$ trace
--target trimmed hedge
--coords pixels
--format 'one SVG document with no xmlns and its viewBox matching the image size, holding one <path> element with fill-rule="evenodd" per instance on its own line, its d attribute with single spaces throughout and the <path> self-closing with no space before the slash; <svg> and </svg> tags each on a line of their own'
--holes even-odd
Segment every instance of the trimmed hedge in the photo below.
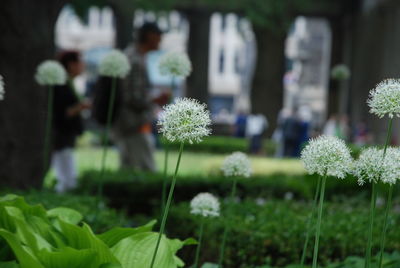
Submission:
<svg viewBox="0 0 400 268">
<path fill-rule="evenodd" d="M 107 171 L 104 176 L 104 195 L 109 200 L 112 207 L 121 208 L 127 210 L 130 214 L 141 213 L 153 214 L 155 209 L 160 208 L 160 200 L 163 178 L 161 174 L 141 173 L 129 171 L 121 171 L 113 172 Z M 317 176 L 304 175 L 292 175 L 274 174 L 276 175 L 252 177 L 248 179 L 239 179 L 237 193 L 239 197 L 254 198 L 278 199 L 291 198 L 297 200 L 309 200 L 313 197 L 317 180 Z M 175 191 L 174 200 L 176 202 L 188 201 L 199 192 L 211 192 L 219 196 L 227 196 L 231 190 L 232 181 L 224 177 L 178 176 L 178 179 Z M 350 177 L 344 180 L 329 178 L 326 187 L 326 200 L 344 200 L 349 197 L 360 196 L 366 201 L 369 196 L 369 184 L 362 187 L 358 185 L 355 178 Z M 99 175 L 99 171 L 88 171 L 81 176 L 79 192 L 92 194 L 96 193 Z"/>
<path fill-rule="evenodd" d="M 249 140 L 245 138 L 241 138 L 226 136 L 210 136 L 205 138 L 201 143 L 189 144 L 185 144 L 185 150 L 189 151 L 198 152 L 202 152 L 217 153 L 226 154 L 231 153 L 237 151 L 248 152 L 249 146 Z M 275 155 L 277 144 L 270 139 L 264 139 L 263 144 L 263 150 L 267 155 L 271 156 Z M 160 142 L 163 147 L 167 146 L 174 150 L 179 150 L 180 143 L 173 143 L 169 142 L 164 138 L 160 136 Z M 361 151 L 361 147 L 357 145 L 353 144 L 347 144 L 350 148 L 353 157 L 358 157 Z"/>
<path fill-rule="evenodd" d="M 209 136 L 205 137 L 201 143 L 185 144 L 185 150 L 189 151 L 198 152 L 205 152 L 225 154 L 231 153 L 237 151 L 247 152 L 249 148 L 249 140 L 244 138 L 239 138 L 227 136 Z M 263 143 L 263 151 L 268 155 L 274 155 L 275 151 L 276 145 L 272 140 L 265 139 Z M 164 138 L 160 136 L 160 141 L 163 147 L 167 146 L 174 150 L 179 150 L 180 143 L 173 143 L 169 142 Z"/>
<path fill-rule="evenodd" d="M 301 253 L 305 237 L 306 223 L 311 207 L 310 203 L 288 201 L 268 200 L 263 205 L 260 201 L 247 200 L 233 205 L 233 212 L 218 219 L 209 219 L 206 224 L 204 232 L 201 262 L 217 262 L 222 234 L 224 229 L 224 224 L 228 224 L 231 231 L 228 236 L 224 267 L 232 267 L 251 268 L 267 264 L 278 267 L 299 263 Z M 325 207 L 319 253 L 319 259 L 321 266 L 329 263 L 342 261 L 350 256 L 364 256 L 369 212 L 367 202 L 357 199 L 352 199 L 345 202 L 337 203 L 327 202 Z M 167 231 L 169 236 L 181 238 L 186 237 L 197 237 L 199 219 L 190 213 L 189 203 L 185 202 L 172 206 L 167 225 Z M 400 219 L 400 215 L 397 213 L 391 216 L 386 248 L 387 252 L 400 251 L 400 229 L 396 227 Z M 374 236 L 378 237 L 382 227 L 383 214 L 383 208 L 379 208 L 374 229 Z M 194 248 L 185 248 L 179 254 L 188 265 L 194 256 Z M 312 263 L 312 248 L 313 242 L 311 238 L 307 258 L 307 263 Z M 379 239 L 374 239 L 374 254 L 378 254 L 379 244 Z M 144 222 L 148 219 L 142 217 L 140 221 Z M 337 266 L 341 267 L 359 267 L 357 266 Z M 226 202 L 221 208 L 226 207 Z"/>
</svg>

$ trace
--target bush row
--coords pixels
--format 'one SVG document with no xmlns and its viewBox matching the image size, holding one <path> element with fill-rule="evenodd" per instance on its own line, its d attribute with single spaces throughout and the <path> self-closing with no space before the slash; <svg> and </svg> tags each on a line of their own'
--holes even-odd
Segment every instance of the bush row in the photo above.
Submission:
<svg viewBox="0 0 400 268">
<path fill-rule="evenodd" d="M 249 268 L 264 265 L 270 265 L 274 267 L 282 267 L 286 265 L 299 263 L 304 242 L 307 219 L 311 207 L 310 203 L 289 201 L 268 200 L 264 203 L 259 200 L 247 200 L 233 205 L 231 212 L 227 215 L 225 202 L 221 208 L 226 212 L 220 219 L 209 219 L 206 224 L 202 249 L 202 262 L 208 262 L 217 263 L 220 244 L 225 223 L 231 230 L 228 236 L 224 267 L 234 267 Z M 365 252 L 365 244 L 368 225 L 368 209 L 367 202 L 361 202 L 357 199 L 337 203 L 327 202 L 323 220 L 319 256 L 321 265 L 328 265 L 328 263 L 343 261 L 347 256 L 363 256 Z M 188 202 L 183 202 L 172 207 L 167 226 L 168 235 L 174 237 L 196 237 L 199 225 L 199 218 L 189 214 L 190 208 Z M 388 252 L 400 251 L 400 229 L 396 228 L 400 218 L 399 213 L 395 213 L 390 219 L 390 223 L 386 248 Z M 383 208 L 379 209 L 373 236 L 378 237 L 381 230 L 383 217 Z M 188 264 L 194 253 L 194 248 L 184 248 L 180 255 Z M 308 248 L 307 263 L 312 262 L 312 238 Z M 379 248 L 379 240 L 374 239 L 374 253 L 376 254 Z M 138 218 L 139 222 L 149 220 L 145 217 Z M 359 267 L 349 265 L 329 267 Z M 396 262 L 399 264 L 399 257 Z"/>
<path fill-rule="evenodd" d="M 204 152 L 217 153 L 226 154 L 231 153 L 237 151 L 247 152 L 249 148 L 249 140 L 244 138 L 231 137 L 227 136 L 210 136 L 205 138 L 201 143 L 189 144 L 185 144 L 185 151 Z M 275 142 L 269 139 L 264 139 L 262 150 L 269 156 L 274 156 L 277 146 Z M 179 143 L 172 143 L 168 142 L 164 137 L 160 137 L 160 142 L 163 147 L 169 146 L 167 147 L 174 150 L 179 150 Z M 359 146 L 352 144 L 348 144 L 351 150 L 353 157 L 358 157 L 361 150 Z"/>
<path fill-rule="evenodd" d="M 249 148 L 249 140 L 244 138 L 240 138 L 225 136 L 210 136 L 205 138 L 201 143 L 185 144 L 185 151 L 203 152 L 218 153 L 224 154 L 231 153 L 237 151 L 247 152 Z M 263 151 L 268 155 L 274 155 L 275 151 L 276 145 L 273 141 L 269 140 L 264 140 L 263 145 Z M 173 150 L 178 150 L 180 145 L 179 143 L 173 143 L 169 142 L 164 138 L 160 136 L 160 141 L 163 147 L 169 146 L 167 147 Z"/>
<path fill-rule="evenodd" d="M 153 209 L 160 207 L 160 200 L 163 177 L 161 174 L 140 173 L 128 171 L 118 171 L 116 172 L 107 172 L 104 177 L 104 194 L 109 200 L 112 207 L 120 208 L 128 210 L 130 214 L 141 213 L 146 213 L 151 214 Z M 276 174 L 274 175 L 253 177 L 249 179 L 241 178 L 238 182 L 238 189 L 237 193 L 240 198 L 245 197 L 271 199 L 283 199 L 306 200 L 312 200 L 317 180 L 317 176 L 304 175 L 290 175 Z M 190 201 L 198 192 L 210 192 L 219 196 L 227 196 L 231 190 L 232 181 L 223 177 L 179 176 L 174 195 L 175 202 Z M 369 196 L 369 185 L 359 186 L 353 176 L 342 180 L 331 178 L 327 181 L 326 192 L 326 196 L 327 200 L 344 200 L 349 197 L 359 196 L 366 200 Z M 81 183 L 79 191 L 83 193 L 94 194 L 97 189 L 99 175 L 99 171 L 86 171 L 81 178 Z M 386 189 L 381 188 L 382 192 Z"/>
</svg>

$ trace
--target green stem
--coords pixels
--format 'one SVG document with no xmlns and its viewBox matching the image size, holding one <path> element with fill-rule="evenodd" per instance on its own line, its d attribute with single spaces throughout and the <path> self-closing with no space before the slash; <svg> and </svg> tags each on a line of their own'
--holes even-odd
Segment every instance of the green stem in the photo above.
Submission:
<svg viewBox="0 0 400 268">
<path fill-rule="evenodd" d="M 200 227 L 198 243 L 196 251 L 195 260 L 194 268 L 198 268 L 198 264 L 199 260 L 200 252 L 202 241 L 203 232 L 204 226 L 204 217 L 202 217 Z"/>
<path fill-rule="evenodd" d="M 384 224 L 383 229 L 381 235 L 380 247 L 379 260 L 379 268 L 383 267 L 382 266 L 383 255 L 385 244 L 387 228 L 388 217 L 390 209 L 392 205 L 392 200 L 393 188 L 391 184 L 390 186 L 387 201 L 385 212 Z M 383 156 L 384 159 L 386 154 L 386 153 L 390 140 L 392 132 L 393 118 L 390 118 L 388 125 L 387 137 L 386 138 Z"/>
<path fill-rule="evenodd" d="M 308 218 L 306 230 L 307 230 L 306 237 L 301 258 L 301 265 L 299 266 L 303 267 L 304 265 L 306 255 L 311 231 L 311 223 L 317 208 L 319 192 L 320 192 L 321 183 L 321 179 L 322 178 L 318 177 L 317 184 L 313 201 L 312 208 L 310 214 Z"/>
<path fill-rule="evenodd" d="M 369 227 L 369 229 L 367 247 L 364 267 L 366 268 L 370 268 L 371 264 L 372 239 L 373 225 L 375 213 L 377 194 L 375 183 L 373 181 L 372 185 L 371 204 L 370 212 Z M 384 159 L 385 158 L 387 149 L 390 142 L 392 130 L 393 120 L 393 118 L 390 118 L 388 124 L 388 128 L 385 142 L 383 154 L 382 158 Z M 381 237 L 381 251 L 383 250 L 382 245 L 382 236 L 386 236 L 382 232 Z M 386 229 L 384 226 L 384 231 L 386 234 Z M 386 217 L 385 219 L 385 223 L 387 221 Z M 380 252 L 380 257 L 382 253 L 384 252 Z"/>
<path fill-rule="evenodd" d="M 316 229 L 316 234 L 315 238 L 314 251 L 312 268 L 317 268 L 318 256 L 319 242 L 321 226 L 322 217 L 323 207 L 324 197 L 325 191 L 326 177 L 325 175 L 322 179 L 322 183 L 320 191 L 320 196 L 318 212 L 318 217 Z"/>
<path fill-rule="evenodd" d="M 184 144 L 185 143 L 181 142 L 179 152 L 178 158 L 175 170 L 170 189 L 168 197 L 163 215 L 160 229 L 154 253 L 152 258 L 151 265 L 150 267 L 153 268 L 158 250 L 162 235 L 163 235 L 169 211 L 170 206 L 171 204 L 175 186 L 176 182 L 177 175 L 179 168 L 180 163 L 182 154 L 183 152 Z"/>
<path fill-rule="evenodd" d="M 387 148 L 389 144 L 391 137 L 393 121 L 393 118 L 390 118 L 389 121 L 388 125 L 388 129 L 385 143 L 383 157 L 384 158 L 386 154 Z"/>
<path fill-rule="evenodd" d="M 105 169 L 108 150 L 109 133 L 110 131 L 113 112 L 115 102 L 116 90 L 116 83 L 117 79 L 115 78 L 111 78 L 111 93 L 109 101 L 108 108 L 106 126 L 103 134 L 102 143 L 102 152 L 101 165 L 99 181 L 98 188 L 98 201 L 100 205 L 100 201 L 103 194 L 103 180 Z"/>
<path fill-rule="evenodd" d="M 44 142 L 44 151 L 43 168 L 44 176 L 45 176 L 47 172 L 46 171 L 48 166 L 48 162 L 50 157 L 50 144 L 52 128 L 53 106 L 54 90 L 52 86 L 49 86 L 48 91 L 48 102 L 47 109 L 45 133 Z"/>
<path fill-rule="evenodd" d="M 228 226 L 225 226 L 222 242 L 220 250 L 220 254 L 218 266 L 220 268 L 222 267 L 223 260 L 224 258 L 224 254 L 226 242 L 228 231 Z M 234 201 L 234 198 L 236 194 L 237 183 L 237 179 L 238 178 L 234 177 L 231 191 L 230 200 L 230 205 L 232 205 Z"/>
<path fill-rule="evenodd" d="M 161 207 L 162 205 L 161 212 L 163 213 L 165 208 L 166 196 L 166 191 L 168 178 L 167 177 L 168 162 L 169 150 L 168 144 L 166 141 L 165 145 L 165 149 L 164 164 L 163 176 L 162 195 L 162 201 Z"/>
<path fill-rule="evenodd" d="M 385 215 L 383 228 L 381 236 L 380 247 L 379 262 L 379 266 L 377 267 L 381 268 L 382 266 L 383 256 L 385 245 L 386 235 L 388 224 L 388 218 L 390 210 L 392 206 L 392 199 L 393 191 L 393 187 L 394 186 L 390 185 L 385 212 Z"/>
<path fill-rule="evenodd" d="M 369 228 L 367 246 L 365 261 L 365 263 L 364 267 L 366 268 L 370 268 L 371 262 L 372 239 L 373 227 L 374 219 L 376 204 L 377 194 L 376 187 L 375 183 L 372 183 L 371 198 L 370 211 L 369 224 Z"/>
</svg>

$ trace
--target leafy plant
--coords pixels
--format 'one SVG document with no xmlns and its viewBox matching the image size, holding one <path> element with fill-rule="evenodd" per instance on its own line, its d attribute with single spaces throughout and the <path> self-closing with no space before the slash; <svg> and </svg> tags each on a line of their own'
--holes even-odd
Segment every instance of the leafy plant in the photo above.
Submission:
<svg viewBox="0 0 400 268">
<path fill-rule="evenodd" d="M 98 235 L 94 234 L 90 226 L 85 223 L 80 224 L 83 217 L 80 213 L 72 209 L 61 207 L 47 210 L 41 205 L 30 205 L 21 197 L 14 195 L 7 195 L 0 199 L 0 267 L 41 268 L 47 267 L 58 268 L 80 267 L 85 268 L 111 268 L 144 267 L 149 266 L 154 249 L 158 234 L 151 231 L 156 221 L 150 222 L 143 226 L 135 228 L 125 228 L 117 227 Z M 182 241 L 175 239 L 169 239 L 163 234 L 160 244 L 159 251 L 156 261 L 157 267 L 168 268 L 182 267 L 184 263 L 174 254 L 185 245 L 196 243 L 193 239 Z"/>
</svg>

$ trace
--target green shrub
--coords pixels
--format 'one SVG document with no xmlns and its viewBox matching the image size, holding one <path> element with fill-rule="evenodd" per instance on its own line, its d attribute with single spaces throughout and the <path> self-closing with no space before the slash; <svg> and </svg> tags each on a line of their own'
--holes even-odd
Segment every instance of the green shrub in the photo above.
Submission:
<svg viewBox="0 0 400 268">
<path fill-rule="evenodd" d="M 128 210 L 129 214 L 144 213 L 150 215 L 157 212 L 153 210 L 160 207 L 160 200 L 163 177 L 161 174 L 141 173 L 129 171 L 121 171 L 113 172 L 109 171 L 105 174 L 104 189 L 104 195 L 108 198 L 111 207 Z M 278 199 L 291 198 L 295 200 L 310 200 L 313 196 L 315 189 L 317 176 L 303 175 L 290 175 L 277 174 L 268 176 L 257 176 L 246 179 L 239 179 L 238 184 L 238 197 L 264 198 L 269 199 L 273 198 Z M 211 192 L 220 196 L 225 196 L 229 194 L 232 181 L 221 176 L 210 176 L 206 177 L 198 176 L 179 176 L 176 186 L 176 190 L 174 200 L 176 202 L 188 201 L 199 192 Z M 342 180 L 332 178 L 328 179 L 326 189 L 326 196 L 327 200 L 339 200 L 355 196 L 369 197 L 369 184 L 362 187 L 358 185 L 355 178 L 350 177 Z M 99 175 L 99 171 L 88 171 L 83 174 L 81 178 L 81 183 L 79 191 L 86 194 L 96 193 Z"/>
<path fill-rule="evenodd" d="M 189 144 L 185 145 L 185 151 L 202 152 L 219 153 L 224 154 L 231 153 L 237 151 L 247 152 L 249 148 L 249 140 L 245 138 L 241 138 L 226 136 L 210 136 L 205 138 L 201 143 Z M 270 156 L 274 156 L 277 146 L 275 142 L 270 139 L 264 139 L 263 144 L 263 152 Z M 166 145 L 173 150 L 179 150 L 179 143 L 172 143 L 168 142 L 164 137 L 160 137 L 160 141 L 164 148 Z M 354 144 L 348 144 L 351 150 L 352 157 L 358 157 L 361 151 L 362 147 Z"/>
<path fill-rule="evenodd" d="M 155 221 L 136 228 L 125 228 L 117 227 L 96 236 L 90 227 L 85 223 L 79 224 L 83 218 L 80 213 L 70 208 L 60 207 L 46 211 L 42 205 L 30 205 L 21 197 L 13 195 L 7 195 L 0 199 L 0 267 L 6 266 L 25 268 L 97 268 L 101 267 L 107 268 L 149 267 L 159 233 L 152 232 Z M 155 263 L 155 267 L 166 268 L 182 267 L 184 263 L 174 254 L 184 245 L 194 243 L 192 239 L 181 241 L 176 239 L 172 240 L 163 235 Z"/>
<path fill-rule="evenodd" d="M 231 230 L 228 236 L 226 252 L 225 267 L 232 267 L 249 268 L 268 264 L 275 267 L 282 267 L 286 265 L 299 263 L 301 253 L 305 237 L 306 220 L 312 206 L 308 203 L 287 201 L 267 200 L 265 204 L 258 204 L 252 199 L 233 205 L 233 213 L 220 219 L 211 219 L 206 223 L 203 240 L 201 263 L 208 262 L 218 262 L 219 242 L 223 232 L 224 224 L 228 224 Z M 334 262 L 339 262 L 350 256 L 364 256 L 366 236 L 368 227 L 367 223 L 369 212 L 367 203 L 357 199 L 339 203 L 327 203 L 323 219 L 319 258 L 322 266 Z M 187 237 L 195 236 L 198 229 L 198 218 L 189 213 L 190 209 L 188 203 L 181 203 L 172 207 L 167 226 L 168 234 L 175 237 Z M 400 250 L 400 229 L 396 228 L 396 223 L 400 221 L 400 217 L 397 213 L 391 216 L 386 250 L 390 252 Z M 381 208 L 377 215 L 374 233 L 378 236 L 382 228 L 383 208 Z M 194 255 L 194 248 L 186 248 L 181 251 L 180 256 L 189 263 Z M 310 243 L 307 258 L 309 264 L 312 259 L 312 243 Z M 357 266 L 341 266 L 337 264 L 328 267 L 333 268 L 345 267 L 360 268 Z M 374 242 L 375 251 L 379 248 L 378 238 Z"/>
<path fill-rule="evenodd" d="M 187 144 L 185 146 L 185 151 L 204 152 L 220 153 L 222 154 L 231 153 L 237 151 L 247 152 L 249 148 L 249 140 L 244 138 L 240 138 L 227 136 L 210 136 L 205 138 L 201 143 Z M 263 148 L 264 152 L 268 155 L 274 155 L 275 151 L 276 145 L 273 141 L 265 139 L 263 143 Z M 163 146 L 167 146 L 174 150 L 179 150 L 179 143 L 173 143 L 167 142 L 165 138 L 160 137 L 160 141 Z"/>
</svg>

